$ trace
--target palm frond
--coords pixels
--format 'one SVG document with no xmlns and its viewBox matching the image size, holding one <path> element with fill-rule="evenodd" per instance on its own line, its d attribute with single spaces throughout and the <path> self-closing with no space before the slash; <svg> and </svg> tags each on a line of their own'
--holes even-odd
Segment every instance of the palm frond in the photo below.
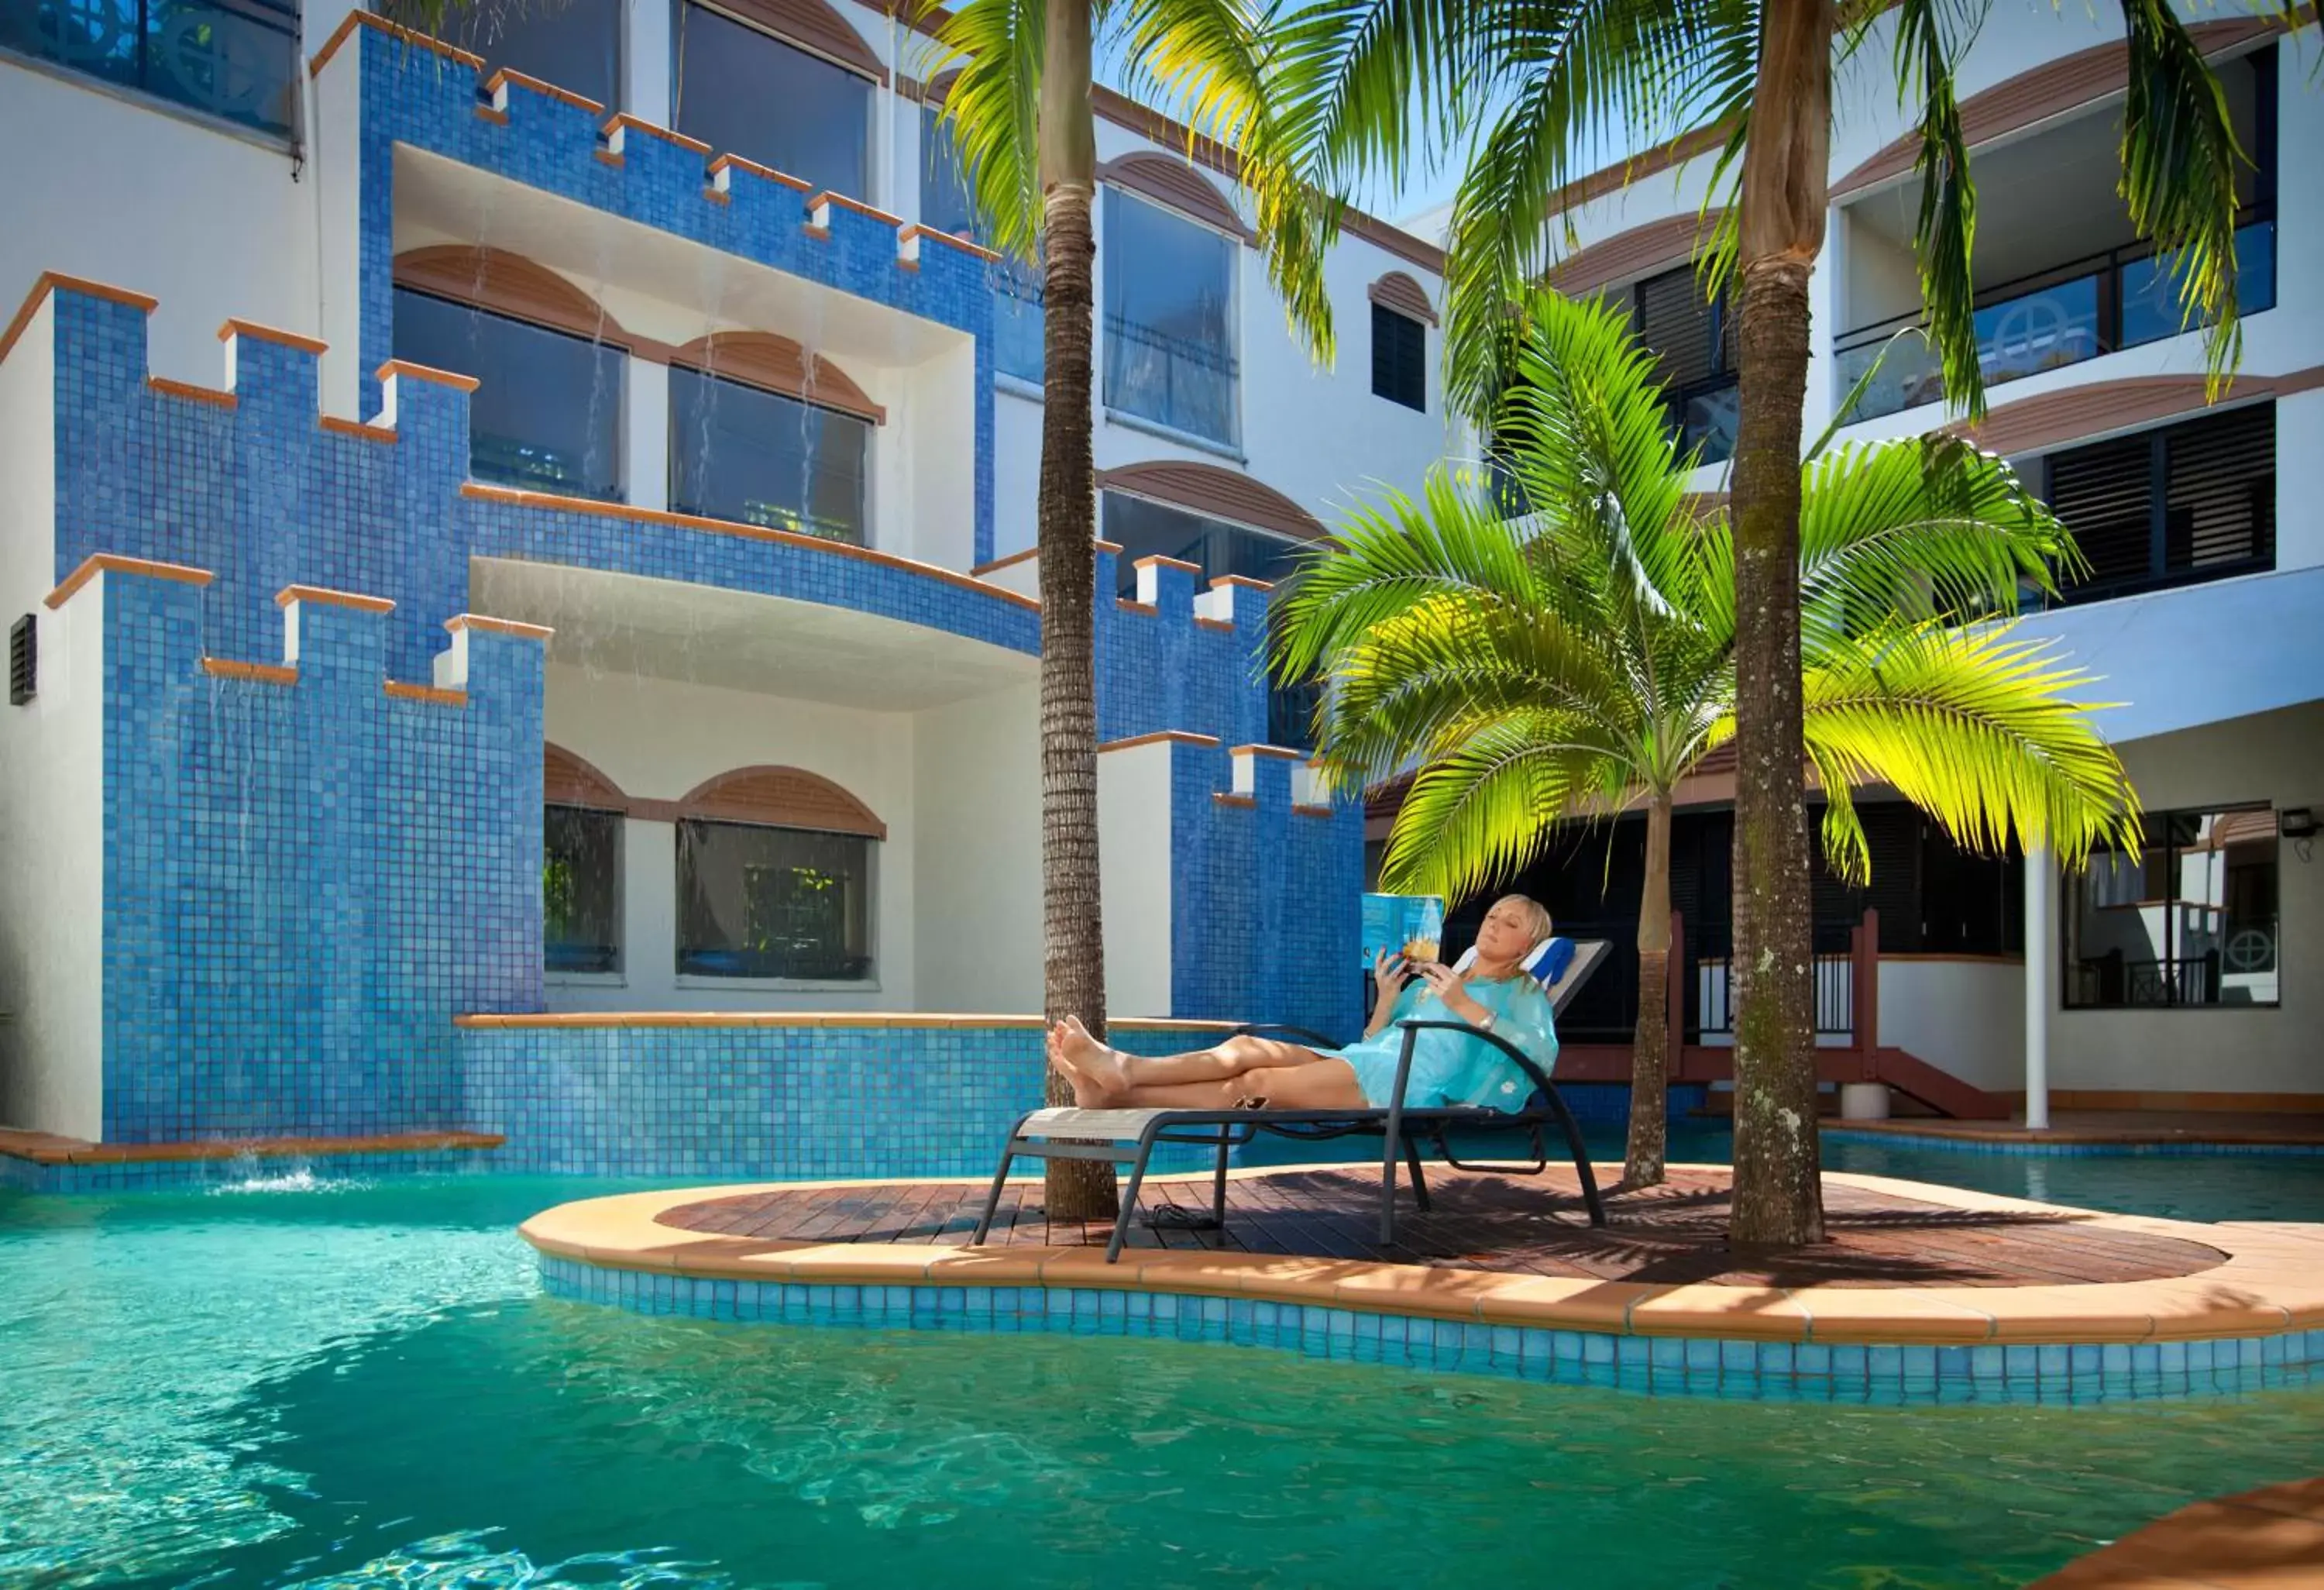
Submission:
<svg viewBox="0 0 2324 1590">
<path fill-rule="evenodd" d="M 2138 233 L 2159 246 L 2177 282 L 2183 326 L 2202 320 L 2211 395 L 2216 398 L 2240 361 L 2241 331 L 2237 315 L 2236 248 L 2237 165 L 2248 162 L 2236 144 L 2225 92 L 2198 45 L 2166 0 L 2121 0 L 2128 33 L 2128 93 L 2123 125 L 2121 191 Z"/>
<path fill-rule="evenodd" d="M 1957 844 L 1974 851 L 1999 854 L 2014 837 L 2024 849 L 2048 846 L 2069 867 L 2080 864 L 2098 844 L 2135 846 L 2140 834 L 2135 800 L 2119 759 L 2089 717 L 2094 707 L 2074 698 L 2092 682 L 2087 675 L 2053 661 L 2043 642 L 2012 638 L 2007 625 L 1963 630 L 1899 623 L 1825 655 L 1803 671 L 1803 735 L 1827 790 L 1855 782 L 1886 782 L 1940 823 Z"/>
<path fill-rule="evenodd" d="M 1929 342 L 1938 354 L 1948 401 L 1976 419 L 1985 411 L 1971 263 L 1976 222 L 1976 200 L 1966 133 L 1954 88 L 1956 67 L 1974 41 L 1984 6 L 1964 6 L 1960 0 L 1898 0 L 1895 56 L 1900 94 L 1921 101 L 1921 149 L 1915 164 L 1923 185 L 1915 227 L 1915 246 Z"/>
<path fill-rule="evenodd" d="M 1038 112 L 1047 35 L 1044 0 L 966 0 L 941 24 L 936 36 L 937 59 L 930 78 L 958 69 L 944 103 L 941 125 L 954 139 L 968 191 L 980 215 L 980 235 L 990 245 L 1026 262 L 1036 259 L 1042 226 L 1042 199 L 1039 167 Z"/>
<path fill-rule="evenodd" d="M 1383 883 L 1391 889 L 1437 893 L 1457 900 L 1518 870 L 1536 855 L 1556 822 L 1610 806 L 1621 798 L 1623 780 L 1618 762 L 1586 738 L 1567 738 L 1573 726 L 1546 714 L 1497 723 L 1483 730 L 1452 753 L 1420 770 L 1398 812 L 1382 863 Z"/>
</svg>

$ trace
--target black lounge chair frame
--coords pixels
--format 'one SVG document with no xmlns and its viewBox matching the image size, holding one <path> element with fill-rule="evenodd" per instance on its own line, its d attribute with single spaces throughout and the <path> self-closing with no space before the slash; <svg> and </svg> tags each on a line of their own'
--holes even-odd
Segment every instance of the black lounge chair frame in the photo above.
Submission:
<svg viewBox="0 0 2324 1590">
<path fill-rule="evenodd" d="M 1265 1132 L 1294 1140 L 1322 1141 L 1350 1135 L 1379 1135 L 1383 1139 L 1378 1238 L 1383 1245 L 1394 1242 L 1398 1161 L 1408 1170 L 1417 1207 L 1425 1213 L 1431 1206 L 1419 1150 L 1432 1142 L 1441 1160 L 1453 1169 L 1531 1175 L 1545 1170 L 1549 1162 L 1545 1130 L 1553 1123 L 1560 1129 L 1593 1228 L 1607 1225 L 1605 1208 L 1578 1125 L 1552 1079 L 1512 1043 L 1489 1031 L 1450 1020 L 1406 1020 L 1396 1023 L 1405 1032 L 1388 1106 L 1359 1110 L 1195 1109 L 1038 1110 L 1028 1112 L 1011 1128 L 971 1243 L 982 1244 L 993 1223 L 1012 1163 L 1019 1158 L 1103 1160 L 1132 1166 L 1105 1257 L 1108 1264 L 1119 1260 L 1154 1148 L 1165 1143 L 1215 1146 L 1212 1219 L 1224 1224 L 1230 1151 Z M 1404 1101 L 1419 1033 L 1433 1030 L 1462 1033 L 1496 1047 L 1536 1089 L 1522 1111 L 1505 1112 L 1469 1107 L 1411 1108 Z M 1530 1142 L 1530 1162 L 1462 1161 L 1451 1146 L 1452 1133 L 1525 1132 Z M 1235 1035 L 1279 1035 L 1328 1051 L 1331 1041 L 1303 1029 L 1278 1024 L 1237 1027 Z M 1101 1116 L 1120 1117 L 1120 1126 L 1109 1139 Z"/>
</svg>

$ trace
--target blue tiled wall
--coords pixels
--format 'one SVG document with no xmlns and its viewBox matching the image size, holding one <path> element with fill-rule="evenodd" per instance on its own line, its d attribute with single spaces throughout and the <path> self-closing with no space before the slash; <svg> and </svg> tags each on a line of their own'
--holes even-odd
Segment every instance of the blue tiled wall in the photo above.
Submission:
<svg viewBox="0 0 2324 1590">
<path fill-rule="evenodd" d="M 392 698 L 383 692 L 387 618 L 348 607 L 304 605 L 295 685 L 215 678 L 201 668 L 205 591 L 190 583 L 116 572 L 105 575 L 104 1140 L 119 1143 L 263 1135 L 365 1135 L 460 1126 L 463 1111 L 451 1019 L 456 1012 L 540 1009 L 542 649 L 539 641 L 474 632 L 466 707 Z"/>
<path fill-rule="evenodd" d="M 706 160 L 696 153 L 632 128 L 620 163 L 600 160 L 602 116 L 535 92 L 511 89 L 505 125 L 477 116 L 479 79 L 475 69 L 364 27 L 324 69 L 362 71 L 361 327 L 366 414 L 378 395 L 371 374 L 391 356 L 393 152 L 398 143 L 444 157 L 625 219 L 968 333 L 976 347 L 974 553 L 977 563 L 991 559 L 993 548 L 992 290 L 983 261 L 937 243 L 922 247 L 917 271 L 899 264 L 895 225 L 834 205 L 826 238 L 810 234 L 800 192 L 748 171 L 735 171 L 725 203 L 707 198 Z"/>
<path fill-rule="evenodd" d="M 506 1135 L 496 1160 L 505 1169 L 599 1174 L 778 1179 L 991 1174 L 1009 1126 L 1042 1102 L 1043 1042 L 1037 1027 L 735 1025 L 730 1026 L 461 1028 L 459 1037 L 469 1129 Z M 1136 1053 L 1168 1053 L 1204 1046 L 1212 1036 L 1199 1031 L 1120 1028 L 1111 1040 Z M 1158 1169 L 1193 1169 L 1194 1149 L 1155 1160 Z"/>
</svg>

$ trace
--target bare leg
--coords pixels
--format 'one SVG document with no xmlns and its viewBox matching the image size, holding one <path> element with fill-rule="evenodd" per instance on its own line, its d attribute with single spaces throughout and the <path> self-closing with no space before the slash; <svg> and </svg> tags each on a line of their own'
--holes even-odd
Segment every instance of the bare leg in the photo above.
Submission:
<svg viewBox="0 0 2324 1590">
<path fill-rule="evenodd" d="M 1252 1068 L 1236 1076 L 1213 1081 L 1152 1085 L 1136 1084 L 1107 1099 L 1113 1107 L 1218 1109 L 1236 1108 L 1254 1100 L 1277 1109 L 1358 1109 L 1369 1107 L 1351 1068 L 1337 1058 L 1318 1058 L 1305 1063 Z"/>
<path fill-rule="evenodd" d="M 1070 1077 L 1084 1080 L 1098 1093 L 1113 1096 L 1128 1089 L 1224 1081 L 1255 1069 L 1295 1068 L 1326 1058 L 1299 1045 L 1245 1036 L 1233 1037 L 1205 1049 L 1163 1057 L 1130 1056 L 1099 1043 L 1076 1019 L 1068 1017 L 1051 1030 L 1047 1044 L 1053 1062 Z"/>
</svg>

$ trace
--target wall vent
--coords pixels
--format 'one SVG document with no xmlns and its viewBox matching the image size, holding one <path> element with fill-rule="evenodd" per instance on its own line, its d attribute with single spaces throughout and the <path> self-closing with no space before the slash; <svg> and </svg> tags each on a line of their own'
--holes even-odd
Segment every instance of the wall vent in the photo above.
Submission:
<svg viewBox="0 0 2324 1590">
<path fill-rule="evenodd" d="M 11 626 L 9 640 L 9 701 L 12 706 L 26 705 L 35 695 L 37 667 L 37 630 L 35 615 L 26 614 Z"/>
</svg>

